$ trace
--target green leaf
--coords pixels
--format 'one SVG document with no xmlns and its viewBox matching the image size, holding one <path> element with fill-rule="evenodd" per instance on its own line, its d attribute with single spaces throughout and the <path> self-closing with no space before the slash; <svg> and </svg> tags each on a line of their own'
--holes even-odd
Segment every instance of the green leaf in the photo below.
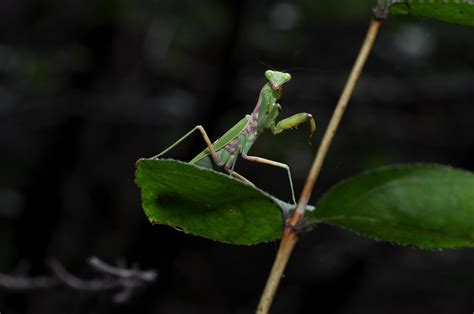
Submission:
<svg viewBox="0 0 474 314">
<path fill-rule="evenodd" d="M 368 172 L 349 179 L 339 184 L 324 195 L 312 216 L 311 221 L 329 223 L 380 240 L 432 249 L 465 247 L 474 246 L 474 174 L 445 166 L 429 164 L 416 164 L 403 166 L 391 166 Z"/>
<path fill-rule="evenodd" d="M 428 17 L 451 23 L 474 26 L 474 2 L 471 0 L 432 0 L 428 1 L 420 0 L 398 0 L 391 4 L 390 9 L 390 13 L 397 14 L 410 14 L 423 17 Z"/>
<path fill-rule="evenodd" d="M 185 232 L 214 240 L 233 244 L 250 245 L 273 240 L 280 238 L 283 226 L 282 211 L 294 210 L 294 206 L 279 200 L 260 190 L 224 174 L 212 170 L 173 160 L 164 160 L 142 159 L 137 162 L 136 183 L 141 188 L 142 205 L 151 223 L 158 223 L 180 228 Z"/>
</svg>

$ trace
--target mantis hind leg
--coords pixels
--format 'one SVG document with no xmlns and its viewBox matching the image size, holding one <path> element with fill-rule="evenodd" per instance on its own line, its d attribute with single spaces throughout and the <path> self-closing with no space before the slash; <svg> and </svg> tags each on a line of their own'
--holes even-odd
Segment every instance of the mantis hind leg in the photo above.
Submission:
<svg viewBox="0 0 474 314">
<path fill-rule="evenodd" d="M 222 163 L 219 159 L 217 154 L 207 134 L 203 127 L 201 125 L 197 125 L 191 130 L 183 136 L 170 146 L 157 155 L 150 159 L 155 159 L 163 155 L 175 147 L 197 130 L 201 133 L 203 137 L 210 152 L 211 157 L 214 163 L 219 167 L 225 166 L 223 167 L 229 174 L 242 181 L 252 186 L 256 186 L 253 183 L 232 169 L 235 164 L 235 158 L 230 166 L 226 165 Z"/>
<path fill-rule="evenodd" d="M 291 193 L 293 203 L 296 204 L 296 198 L 295 200 L 294 190 L 291 173 L 290 169 L 288 165 L 283 163 L 256 156 L 249 156 L 244 153 L 242 153 L 242 157 L 247 160 L 259 163 L 266 164 L 285 169 L 287 170 Z"/>
<path fill-rule="evenodd" d="M 188 137 L 194 132 L 197 130 L 200 131 L 200 132 L 204 139 L 209 150 L 212 159 L 216 165 L 221 166 L 222 166 L 219 161 L 217 154 L 207 134 L 203 127 L 201 125 L 197 125 L 191 130 L 183 136 L 170 146 L 157 155 L 151 158 L 154 159 L 160 157 L 172 149 L 183 141 Z"/>
</svg>

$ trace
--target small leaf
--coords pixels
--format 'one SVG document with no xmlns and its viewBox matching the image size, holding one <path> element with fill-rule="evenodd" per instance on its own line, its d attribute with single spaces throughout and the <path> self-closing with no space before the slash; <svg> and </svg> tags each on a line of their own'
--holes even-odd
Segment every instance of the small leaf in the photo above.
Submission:
<svg viewBox="0 0 474 314">
<path fill-rule="evenodd" d="M 411 14 L 417 16 L 432 18 L 451 23 L 474 26 L 474 2 L 471 0 L 432 0 L 428 1 L 418 0 L 395 0 L 390 7 L 390 13 L 397 14 Z"/>
<path fill-rule="evenodd" d="M 182 162 L 171 160 L 140 159 L 137 163 L 136 182 L 141 189 L 142 205 L 146 214 L 151 222 L 177 227 L 188 233 L 226 243 L 248 245 L 275 240 L 281 237 L 283 224 L 282 215 L 282 210 L 294 210 L 294 205 L 283 202 L 260 190 L 224 174 L 208 169 Z"/>
<path fill-rule="evenodd" d="M 368 172 L 349 179 L 339 184 L 324 195 L 311 217 L 309 222 L 324 222 L 348 229 L 375 239 L 432 249 L 464 247 L 474 246 L 474 174 L 445 166 L 429 164 L 417 164 L 402 166 L 391 166 Z"/>
</svg>

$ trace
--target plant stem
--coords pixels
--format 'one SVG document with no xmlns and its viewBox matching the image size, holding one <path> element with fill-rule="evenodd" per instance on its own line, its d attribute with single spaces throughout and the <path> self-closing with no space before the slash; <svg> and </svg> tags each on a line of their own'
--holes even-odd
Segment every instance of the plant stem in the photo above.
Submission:
<svg viewBox="0 0 474 314">
<path fill-rule="evenodd" d="M 331 143 L 353 92 L 353 91 L 377 36 L 381 24 L 381 20 L 372 19 L 365 39 L 351 72 L 347 82 L 340 97 L 329 124 L 324 135 L 316 156 L 309 173 L 298 203 L 297 211 L 302 217 L 303 215 L 315 183 L 318 176 Z"/>
<path fill-rule="evenodd" d="M 272 303 L 282 275 L 291 254 L 299 237 L 297 230 L 304 217 L 304 212 L 307 205 L 316 181 L 331 143 L 344 113 L 356 84 L 372 48 L 383 21 L 382 19 L 373 18 L 371 22 L 366 36 L 342 93 L 337 104 L 322 140 L 306 181 L 295 211 L 285 228 L 279 248 L 270 274 L 260 300 L 256 313 L 260 314 L 264 314 L 268 313 Z"/>
<path fill-rule="evenodd" d="M 259 305 L 257 309 L 256 313 L 268 313 L 269 310 L 272 303 L 282 275 L 291 254 L 296 243 L 298 239 L 298 234 L 295 232 L 290 232 L 288 228 L 285 228 L 280 244 L 271 272 L 269 276 L 263 293 L 262 294 Z"/>
</svg>

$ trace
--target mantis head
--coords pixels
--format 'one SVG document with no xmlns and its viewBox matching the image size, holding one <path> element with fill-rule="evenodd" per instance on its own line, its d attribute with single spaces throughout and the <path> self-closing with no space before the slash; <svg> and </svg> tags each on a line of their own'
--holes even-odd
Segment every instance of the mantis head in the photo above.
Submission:
<svg viewBox="0 0 474 314">
<path fill-rule="evenodd" d="M 268 81 L 261 90 L 258 103 L 254 110 L 258 110 L 258 128 L 259 132 L 263 131 L 266 128 L 274 127 L 276 119 L 279 113 L 281 106 L 277 102 L 281 95 L 282 89 L 282 85 L 291 80 L 291 75 L 288 73 L 270 70 L 265 71 L 265 76 Z"/>
<path fill-rule="evenodd" d="M 268 70 L 265 72 L 265 76 L 271 85 L 274 90 L 279 90 L 282 85 L 290 80 L 291 80 L 291 75 L 288 73 L 276 71 Z"/>
</svg>

